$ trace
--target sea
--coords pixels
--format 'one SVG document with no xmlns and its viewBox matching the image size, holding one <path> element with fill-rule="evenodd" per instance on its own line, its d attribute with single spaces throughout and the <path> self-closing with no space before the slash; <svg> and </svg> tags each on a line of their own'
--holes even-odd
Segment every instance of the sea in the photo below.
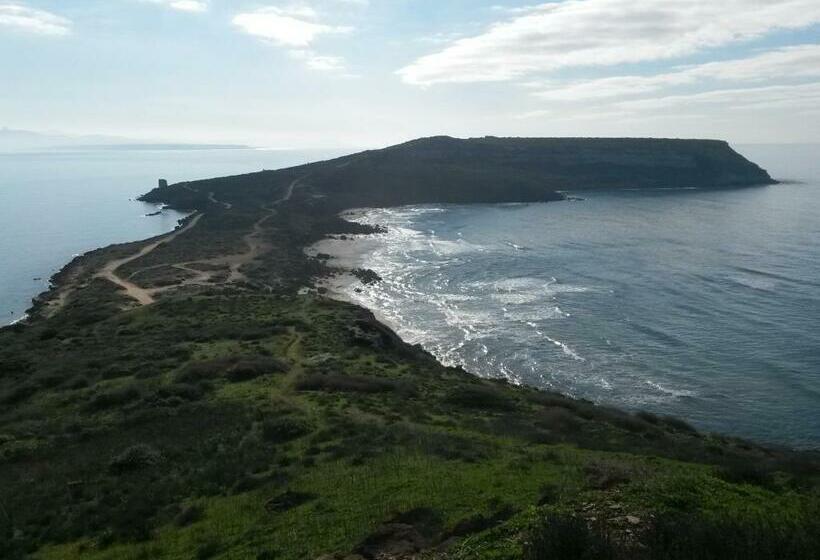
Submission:
<svg viewBox="0 0 820 560">
<path fill-rule="evenodd" d="M 351 211 L 348 219 L 387 226 L 387 234 L 322 242 L 317 249 L 335 255 L 337 264 L 371 267 L 384 281 L 366 287 L 342 278 L 334 288 L 339 296 L 370 308 L 408 342 L 421 344 L 446 364 L 459 365 L 478 375 L 528 384 L 615 406 L 680 416 L 701 429 L 803 448 L 820 448 L 820 160 L 820 145 L 749 145 L 735 147 L 784 183 L 775 186 L 718 191 L 700 189 L 603 191 L 570 193 L 579 200 L 541 204 L 471 205 L 428 205 Z M 183 215 L 169 210 L 134 201 L 164 178 L 171 182 L 273 169 L 343 155 L 331 150 L 188 149 L 108 147 L 0 154 L 0 326 L 21 319 L 32 298 L 48 287 L 48 278 L 76 255 L 101 246 L 147 238 L 172 230 Z"/>
<path fill-rule="evenodd" d="M 478 375 L 548 389 L 605 404 L 681 417 L 700 429 L 800 448 L 820 448 L 820 157 L 820 145 L 744 145 L 735 148 L 783 182 L 777 185 L 728 190 L 686 189 L 643 189 L 571 192 L 573 200 L 540 204 L 424 205 L 385 209 L 358 209 L 345 213 L 349 220 L 388 227 L 386 234 L 323 241 L 310 250 L 332 254 L 336 265 L 372 268 L 383 280 L 367 287 L 345 276 L 328 284 L 337 296 L 370 308 L 408 342 L 421 345 L 448 365 L 458 365 Z"/>
<path fill-rule="evenodd" d="M 50 277 L 76 256 L 98 247 L 148 238 L 173 230 L 183 215 L 166 209 L 156 216 L 159 206 L 137 202 L 136 198 L 155 187 L 160 177 L 172 182 L 282 168 L 343 155 L 340 150 L 195 149 L 160 146 L 109 146 L 0 153 L 0 326 L 20 320 L 34 297 L 48 288 Z"/>
</svg>

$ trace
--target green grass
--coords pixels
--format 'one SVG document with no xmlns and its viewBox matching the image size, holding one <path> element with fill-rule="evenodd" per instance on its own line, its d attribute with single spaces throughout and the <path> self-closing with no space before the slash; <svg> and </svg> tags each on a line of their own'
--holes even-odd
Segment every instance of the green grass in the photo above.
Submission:
<svg viewBox="0 0 820 560">
<path fill-rule="evenodd" d="M 51 320 L 0 332 L 0 396 L 9 404 L 0 409 L 0 479 L 9 483 L 0 486 L 0 556 L 50 558 L 312 558 L 328 552 L 350 552 L 386 523 L 413 512 L 427 512 L 429 556 L 452 534 L 448 558 L 517 558 L 526 553 L 527 538 L 550 512 L 600 512 L 619 531 L 618 518 L 628 513 L 646 521 L 670 512 L 696 516 L 700 524 L 753 517 L 777 524 L 786 519 L 798 525 L 817 511 L 817 470 L 812 458 L 680 428 L 677 423 L 640 417 L 557 395 L 478 379 L 458 369 L 443 367 L 419 350 L 407 347 L 359 308 L 318 298 L 237 294 L 170 297 L 154 305 L 89 320 L 83 313 L 95 313 L 91 300 Z M 761 478 L 736 469 L 738 463 L 756 464 L 767 473 Z M 182 525 L 178 520 L 190 506 L 200 507 L 203 514 Z M 101 290 L 101 302 L 114 296 Z M 242 376 L 231 374 L 241 364 Z"/>
</svg>

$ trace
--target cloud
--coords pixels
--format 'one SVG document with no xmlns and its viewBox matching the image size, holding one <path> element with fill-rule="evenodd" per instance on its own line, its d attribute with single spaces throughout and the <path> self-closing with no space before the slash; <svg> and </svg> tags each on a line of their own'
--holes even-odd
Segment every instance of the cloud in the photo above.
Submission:
<svg viewBox="0 0 820 560">
<path fill-rule="evenodd" d="M 809 44 L 781 48 L 746 58 L 720 61 L 685 67 L 672 72 L 648 76 L 616 76 L 561 84 L 531 83 L 526 86 L 535 90 L 534 95 L 539 98 L 551 101 L 587 101 L 650 93 L 677 86 L 703 83 L 707 81 L 745 83 L 759 82 L 779 78 L 794 79 L 820 77 L 820 45 Z"/>
<path fill-rule="evenodd" d="M 343 57 L 321 55 L 309 50 L 292 50 L 288 53 L 295 59 L 304 61 L 308 68 L 315 70 L 328 71 L 343 71 L 347 68 Z"/>
<path fill-rule="evenodd" d="M 231 21 L 244 32 L 248 34 L 271 42 L 280 46 L 299 48 L 307 48 L 321 35 L 348 33 L 353 30 L 349 27 L 327 25 L 313 21 L 316 17 L 315 11 L 310 8 L 302 7 L 292 8 L 266 7 L 251 12 L 239 13 Z"/>
<path fill-rule="evenodd" d="M 204 2 L 196 0 L 174 0 L 168 4 L 171 8 L 182 11 L 195 12 L 206 12 L 209 6 Z"/>
<path fill-rule="evenodd" d="M 0 28 L 8 28 L 22 32 L 38 35 L 53 36 L 64 36 L 71 33 L 71 21 L 65 18 L 46 11 L 30 8 L 20 4 L 0 4 Z"/>
<path fill-rule="evenodd" d="M 319 54 L 310 48 L 315 41 L 323 35 L 346 34 L 352 31 L 351 27 L 329 25 L 319 22 L 319 13 L 308 4 L 294 4 L 287 7 L 264 7 L 251 12 L 239 13 L 231 21 L 244 32 L 277 46 L 288 48 L 288 54 L 293 58 L 304 62 L 307 67 L 313 70 L 341 73 L 346 72 L 346 64 L 343 57 Z M 346 2 L 365 5 L 359 0 L 343 0 Z"/>
<path fill-rule="evenodd" d="M 405 83 L 418 85 L 479 82 L 506 81 L 573 67 L 598 67 L 678 58 L 704 50 L 762 36 L 775 30 L 805 28 L 820 21 L 820 3 L 815 0 L 723 0 L 719 2 L 691 0 L 566 0 L 535 6 L 505 21 L 494 24 L 483 34 L 454 41 L 440 51 L 420 58 L 397 72 Z"/>
<path fill-rule="evenodd" d="M 628 112 L 667 111 L 671 109 L 685 112 L 711 106 L 725 106 L 729 110 L 736 111 L 768 109 L 795 109 L 820 107 L 820 82 L 796 85 L 776 85 L 752 88 L 723 89 L 684 95 L 675 95 L 619 102 L 613 106 Z"/>
<path fill-rule="evenodd" d="M 175 10 L 194 13 L 200 13 L 208 11 L 208 2 L 203 0 L 142 0 L 155 4 L 162 5 Z"/>
</svg>

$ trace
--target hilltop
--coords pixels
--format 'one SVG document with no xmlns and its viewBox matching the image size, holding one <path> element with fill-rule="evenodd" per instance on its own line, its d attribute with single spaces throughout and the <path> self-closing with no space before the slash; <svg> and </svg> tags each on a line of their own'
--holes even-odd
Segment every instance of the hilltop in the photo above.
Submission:
<svg viewBox="0 0 820 560">
<path fill-rule="evenodd" d="M 564 189 L 686 186 L 733 187 L 771 183 L 770 176 L 720 142 L 664 140 L 486 139 L 465 140 L 437 137 L 294 168 L 163 186 L 143 198 L 194 212 L 176 231 L 158 238 L 104 248 L 76 259 L 54 278 L 55 288 L 37 300 L 28 323 L 0 330 L 0 552 L 8 558 L 255 558 L 260 559 L 513 558 L 810 558 L 820 551 L 818 456 L 697 431 L 684 420 L 646 413 L 630 413 L 553 393 L 478 378 L 461 369 L 443 366 L 421 348 L 408 346 L 364 309 L 325 298 L 311 287 L 315 278 L 334 272 L 321 260 L 306 257 L 303 248 L 326 235 L 373 231 L 341 220 L 337 212 L 351 206 L 438 202 L 556 201 Z"/>
</svg>

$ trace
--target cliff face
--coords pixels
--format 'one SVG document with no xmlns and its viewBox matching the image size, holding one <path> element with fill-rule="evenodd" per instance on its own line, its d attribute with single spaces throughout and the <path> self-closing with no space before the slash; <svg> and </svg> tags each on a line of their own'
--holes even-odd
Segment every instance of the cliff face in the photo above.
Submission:
<svg viewBox="0 0 820 560">
<path fill-rule="evenodd" d="M 295 168 L 206 181 L 193 188 L 217 193 L 217 198 L 241 202 L 242 198 L 254 199 L 266 192 L 269 184 L 284 177 L 301 177 L 333 207 L 368 206 L 388 206 L 423 203 L 471 203 L 548 201 L 563 198 L 557 191 L 604 188 L 647 188 L 670 187 L 729 188 L 775 183 L 768 173 L 733 150 L 726 142 L 710 140 L 562 138 L 494 138 L 458 139 L 444 136 L 420 139 L 380 150 L 374 150 Z M 190 189 L 179 189 L 173 186 L 152 191 L 144 199 L 189 207 L 196 197 Z"/>
</svg>

